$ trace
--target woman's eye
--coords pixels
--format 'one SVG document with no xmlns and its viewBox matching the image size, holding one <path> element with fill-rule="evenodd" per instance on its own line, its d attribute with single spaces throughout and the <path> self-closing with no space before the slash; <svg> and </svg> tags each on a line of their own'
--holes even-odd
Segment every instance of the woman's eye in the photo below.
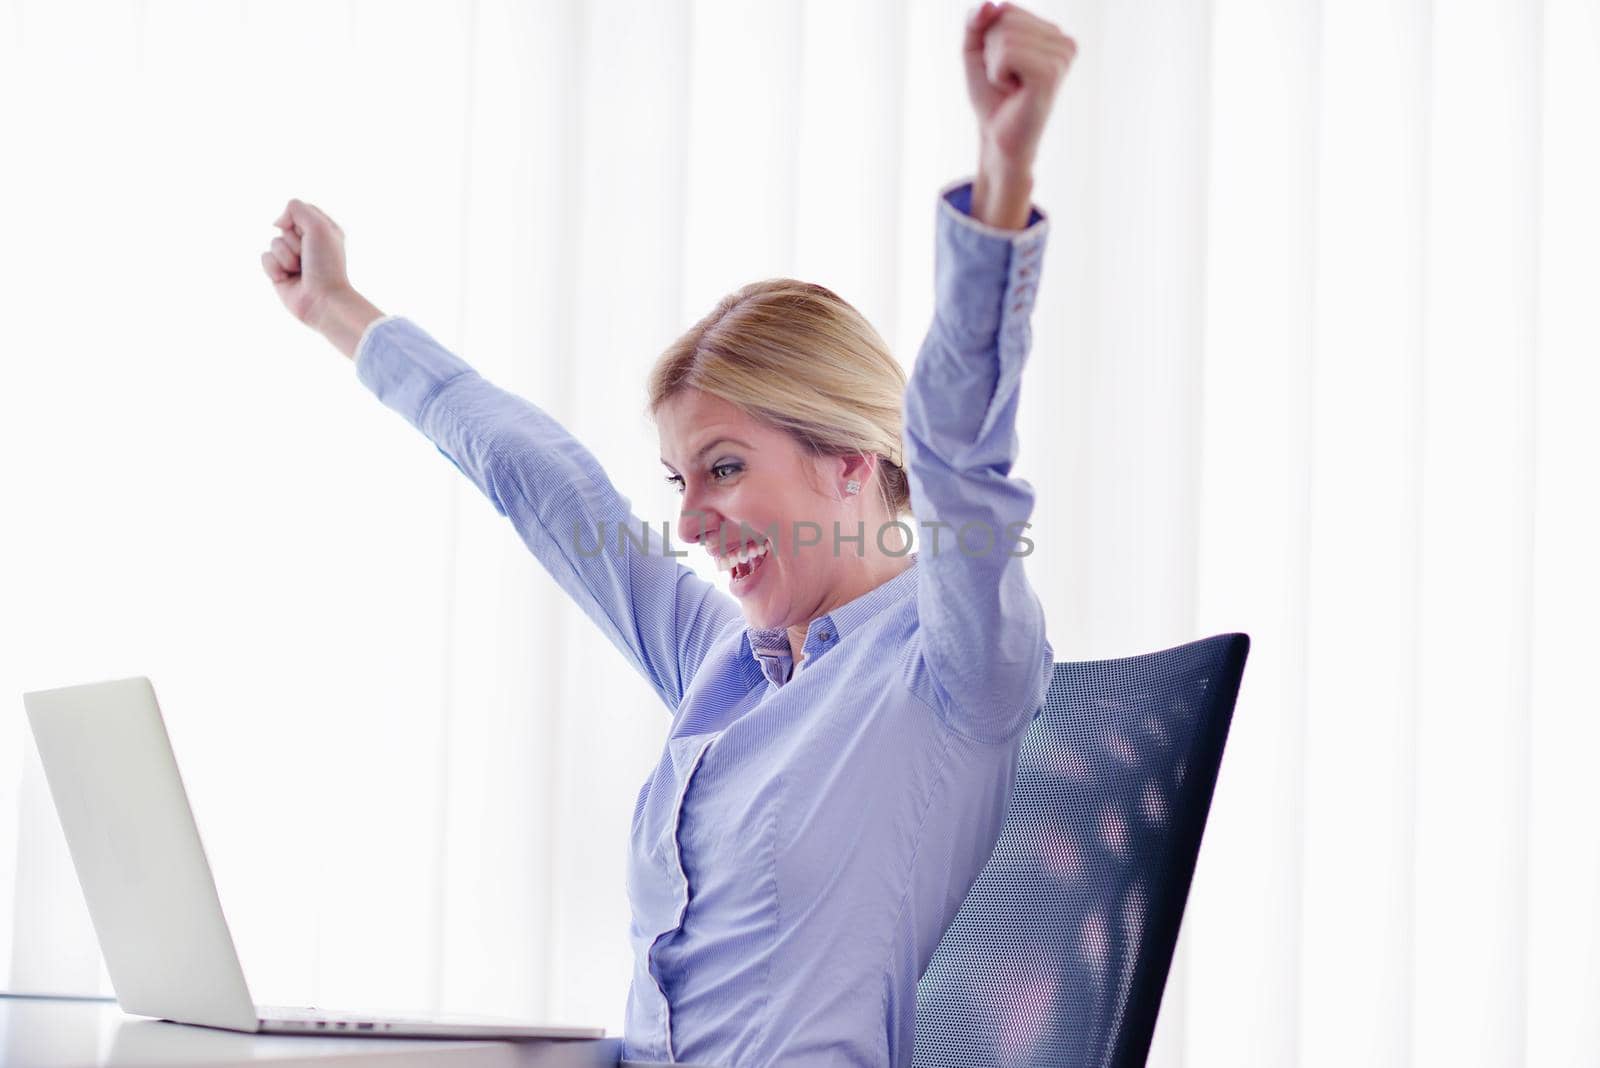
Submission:
<svg viewBox="0 0 1600 1068">
<path fill-rule="evenodd" d="M 717 464 L 710 470 L 719 482 L 724 480 L 739 472 L 741 465 L 734 463 Z M 665 481 L 676 489 L 678 493 L 682 494 L 685 488 L 681 476 L 673 474 L 665 477 Z"/>
</svg>

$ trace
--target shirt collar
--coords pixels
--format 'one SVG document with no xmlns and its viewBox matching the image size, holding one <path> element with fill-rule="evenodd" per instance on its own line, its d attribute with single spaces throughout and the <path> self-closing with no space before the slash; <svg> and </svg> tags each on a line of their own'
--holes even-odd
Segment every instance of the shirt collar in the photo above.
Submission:
<svg viewBox="0 0 1600 1068">
<path fill-rule="evenodd" d="M 842 639 L 860 628 L 881 611 L 911 592 L 914 587 L 918 553 L 914 551 L 909 554 L 911 565 L 894 577 L 809 623 L 802 649 L 805 663 L 813 662 L 837 645 Z M 767 679 L 779 685 L 785 684 L 792 675 L 794 664 L 786 627 L 758 628 L 746 625 L 743 645 Z"/>
</svg>

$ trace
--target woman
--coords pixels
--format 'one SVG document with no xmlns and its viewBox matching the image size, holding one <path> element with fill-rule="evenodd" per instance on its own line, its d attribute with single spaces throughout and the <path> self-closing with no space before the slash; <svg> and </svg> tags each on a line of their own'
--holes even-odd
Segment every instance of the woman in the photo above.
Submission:
<svg viewBox="0 0 1600 1068">
<path fill-rule="evenodd" d="M 1014 422 L 1047 218 L 1029 202 L 1037 142 L 1076 45 L 1053 25 L 1009 4 L 984 4 L 968 18 L 963 47 L 968 90 L 981 126 L 976 178 L 947 185 L 937 204 L 936 315 L 909 382 L 874 329 L 828 289 L 783 278 L 754 283 L 727 297 L 660 357 L 647 386 L 668 478 L 684 496 L 678 537 L 705 546 L 732 575 L 731 598 L 678 560 L 683 551 L 652 541 L 591 454 L 539 407 L 494 386 L 404 317 L 382 315 L 345 278 L 342 231 L 313 205 L 290 200 L 263 266 L 289 310 L 354 360 L 359 379 L 422 432 L 485 493 L 559 583 L 657 691 L 673 718 L 663 756 L 636 799 L 628 873 L 635 961 L 626 1014 L 626 1057 L 725 1065 L 910 1065 L 917 979 L 995 844 L 1009 797 L 1021 738 L 1042 702 L 1053 659 L 1041 606 L 1026 580 L 1018 546 L 1035 498 L 1029 484 L 1007 476 L 1016 450 Z M 914 505 L 923 538 L 913 553 L 896 521 Z"/>
</svg>

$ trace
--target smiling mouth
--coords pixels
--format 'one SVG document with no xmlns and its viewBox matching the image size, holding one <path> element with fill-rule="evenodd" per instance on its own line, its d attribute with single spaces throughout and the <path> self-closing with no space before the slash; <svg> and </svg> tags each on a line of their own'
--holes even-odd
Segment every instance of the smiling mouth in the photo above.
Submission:
<svg viewBox="0 0 1600 1068">
<path fill-rule="evenodd" d="M 746 577 L 751 574 L 765 557 L 770 554 L 771 547 L 770 543 L 763 541 L 758 543 L 747 544 L 735 552 L 716 557 L 719 570 L 729 571 L 734 579 Z"/>
<path fill-rule="evenodd" d="M 741 580 L 749 577 L 757 569 L 764 565 L 766 561 L 767 554 L 763 553 L 746 562 L 735 565 L 730 572 L 731 578 L 735 580 Z"/>
</svg>

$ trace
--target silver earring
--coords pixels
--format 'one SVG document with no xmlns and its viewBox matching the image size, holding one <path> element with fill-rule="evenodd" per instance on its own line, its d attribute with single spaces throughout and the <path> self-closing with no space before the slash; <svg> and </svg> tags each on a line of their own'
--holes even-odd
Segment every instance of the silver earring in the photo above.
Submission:
<svg viewBox="0 0 1600 1068">
<path fill-rule="evenodd" d="M 852 479 L 847 481 L 846 486 L 846 492 L 853 495 L 858 493 L 861 487 L 859 481 Z"/>
</svg>

